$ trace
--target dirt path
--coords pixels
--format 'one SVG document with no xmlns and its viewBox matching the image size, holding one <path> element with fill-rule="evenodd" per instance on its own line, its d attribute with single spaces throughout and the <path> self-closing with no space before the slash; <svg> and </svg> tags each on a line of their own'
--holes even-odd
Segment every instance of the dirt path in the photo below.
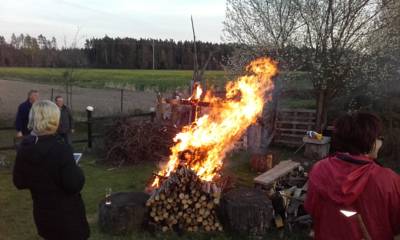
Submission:
<svg viewBox="0 0 400 240">
<path fill-rule="evenodd" d="M 8 121 L 14 119 L 18 105 L 26 99 L 27 92 L 31 89 L 35 89 L 39 91 L 40 97 L 42 99 L 51 99 L 51 89 L 54 88 L 54 96 L 60 95 L 65 98 L 65 92 L 62 86 L 33 83 L 20 81 L 0 80 L 0 119 Z M 94 116 L 101 116 L 115 114 L 120 112 L 120 101 L 121 99 L 120 90 L 104 89 L 97 89 L 74 87 L 73 92 L 72 103 L 73 111 L 79 115 L 84 114 L 86 106 L 90 105 L 95 107 Z M 155 106 L 156 96 L 156 92 L 124 91 L 124 112 L 131 112 L 136 109 L 140 109 L 146 111 Z"/>
</svg>

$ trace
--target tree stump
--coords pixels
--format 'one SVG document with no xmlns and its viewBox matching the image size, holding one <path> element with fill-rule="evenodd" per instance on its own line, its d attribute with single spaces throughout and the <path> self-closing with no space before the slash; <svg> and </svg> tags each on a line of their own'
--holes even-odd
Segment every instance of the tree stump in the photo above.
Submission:
<svg viewBox="0 0 400 240">
<path fill-rule="evenodd" d="M 107 233 L 114 235 L 118 235 L 130 233 L 134 230 L 140 230 L 143 226 L 147 219 L 148 212 L 147 208 L 145 204 L 149 197 L 149 195 L 145 193 L 141 192 L 120 192 L 111 194 L 111 204 L 106 206 L 104 198 L 99 205 L 99 216 L 98 221 L 101 231 Z"/>
<path fill-rule="evenodd" d="M 225 229 L 242 234 L 247 234 L 255 236 L 261 236 L 265 234 L 269 228 L 270 228 L 273 216 L 273 208 L 271 202 L 262 190 L 251 188 L 239 188 L 230 191 L 224 194 L 221 203 L 220 210 L 219 208 L 220 219 Z"/>
</svg>

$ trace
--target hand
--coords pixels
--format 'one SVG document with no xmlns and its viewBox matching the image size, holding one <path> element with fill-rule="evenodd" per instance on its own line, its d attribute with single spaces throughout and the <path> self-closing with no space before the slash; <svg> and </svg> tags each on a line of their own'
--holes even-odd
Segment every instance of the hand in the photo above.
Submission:
<svg viewBox="0 0 400 240">
<path fill-rule="evenodd" d="M 22 138 L 23 136 L 22 132 L 20 130 L 18 133 L 17 131 L 16 138 Z"/>
<path fill-rule="evenodd" d="M 75 131 L 75 129 L 71 129 L 71 133 L 74 133 Z"/>
</svg>

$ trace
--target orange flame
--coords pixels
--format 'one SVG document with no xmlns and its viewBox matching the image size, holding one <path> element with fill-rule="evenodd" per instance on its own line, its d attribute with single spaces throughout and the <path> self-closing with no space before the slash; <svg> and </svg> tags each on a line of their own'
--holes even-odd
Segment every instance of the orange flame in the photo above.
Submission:
<svg viewBox="0 0 400 240">
<path fill-rule="evenodd" d="M 207 100 L 212 106 L 208 114 L 204 115 L 196 120 L 192 125 L 186 126 L 178 133 L 174 139 L 176 143 L 171 149 L 171 154 L 167 163 L 159 172 L 157 175 L 167 177 L 182 164 L 191 169 L 204 181 L 211 181 L 217 175 L 223 164 L 223 160 L 227 152 L 233 149 L 234 144 L 244 133 L 248 127 L 258 119 L 261 115 L 265 99 L 270 100 L 273 87 L 272 77 L 277 74 L 277 69 L 276 62 L 268 58 L 261 58 L 251 62 L 246 69 L 250 74 L 238 78 L 236 81 L 230 82 L 226 85 L 226 99 L 222 100 L 212 95 L 212 93 L 207 92 Z M 161 179 L 157 176 L 152 184 L 152 187 L 158 187 Z M 195 95 L 201 97 L 201 88 L 197 87 Z M 264 96 L 267 92 L 268 96 Z"/>
<path fill-rule="evenodd" d="M 192 100 L 195 101 L 200 100 L 201 96 L 203 92 L 202 88 L 201 88 L 200 84 L 196 84 L 195 89 L 192 95 L 188 100 Z"/>
</svg>

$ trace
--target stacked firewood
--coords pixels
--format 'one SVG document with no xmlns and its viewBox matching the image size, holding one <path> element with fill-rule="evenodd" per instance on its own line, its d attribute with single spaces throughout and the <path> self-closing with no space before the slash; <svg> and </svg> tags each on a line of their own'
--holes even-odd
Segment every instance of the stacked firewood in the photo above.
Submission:
<svg viewBox="0 0 400 240">
<path fill-rule="evenodd" d="M 121 118 L 123 119 L 116 120 L 106 133 L 105 136 L 105 145 L 106 153 L 105 162 L 116 165 L 133 164 L 144 161 L 159 161 L 167 157 L 170 153 L 170 147 L 174 144 L 173 139 L 178 130 L 175 128 L 150 122 L 132 120 L 132 118 Z"/>
<path fill-rule="evenodd" d="M 149 199 L 146 204 L 149 208 L 151 222 L 158 226 L 163 231 L 173 230 L 176 231 L 190 231 L 188 232 L 204 231 L 208 232 L 213 231 L 222 231 L 223 229 L 216 215 L 216 207 L 220 202 L 221 192 L 214 183 L 204 182 L 191 170 L 185 167 L 181 167 L 167 178 L 166 177 L 159 188 L 155 190 Z"/>
</svg>

